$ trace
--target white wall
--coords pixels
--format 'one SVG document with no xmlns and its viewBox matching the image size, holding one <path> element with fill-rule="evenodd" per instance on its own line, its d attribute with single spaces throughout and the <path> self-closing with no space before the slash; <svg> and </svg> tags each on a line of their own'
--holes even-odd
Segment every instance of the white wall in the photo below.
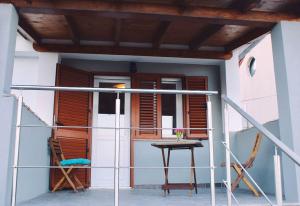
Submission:
<svg viewBox="0 0 300 206">
<path fill-rule="evenodd" d="M 239 71 L 239 66 L 238 62 L 239 62 L 238 58 L 240 51 L 238 48 L 237 50 L 233 52 L 233 57 L 229 60 L 224 61 L 220 66 L 221 91 L 221 94 L 226 96 L 233 100 L 236 104 L 241 105 L 240 87 L 241 83 Z M 230 107 L 228 107 L 228 113 L 230 121 L 229 122 L 229 130 L 233 132 L 234 131 L 238 131 L 242 129 L 242 119 L 241 115 L 236 112 L 235 110 Z M 222 108 L 224 108 L 224 104 L 222 102 Z M 223 115 L 222 118 L 224 118 Z"/>
<path fill-rule="evenodd" d="M 39 68 L 38 75 L 38 85 L 51 86 L 55 86 L 56 72 L 56 66 L 59 61 L 59 55 L 55 53 L 39 53 L 39 57 L 38 68 Z M 37 94 L 37 98 L 36 105 L 37 103 L 37 108 L 36 112 L 40 118 L 44 120 L 47 124 L 52 124 L 53 120 L 54 97 L 54 92 L 52 91 L 38 91 Z"/>
<path fill-rule="evenodd" d="M 278 114 L 277 99 L 275 79 L 274 69 L 272 48 L 272 44 L 270 35 L 268 35 L 248 53 L 243 60 L 242 64 L 240 66 L 240 80 L 241 103 L 246 112 L 253 116 L 257 121 L 263 124 L 264 123 L 278 119 Z M 253 78 L 250 74 L 248 66 L 249 61 L 252 56 L 256 59 L 256 72 Z M 244 122 L 244 127 L 250 126 Z"/>
<path fill-rule="evenodd" d="M 278 119 L 278 113 L 277 98 L 272 49 L 272 44 L 270 35 L 268 35 L 263 39 L 253 48 L 246 54 L 242 61 L 240 61 L 240 56 L 247 47 L 246 45 L 234 51 L 232 59 L 224 61 L 221 65 L 221 78 L 222 94 L 225 94 L 243 108 L 248 113 L 261 123 L 264 124 L 264 123 Z M 250 127 L 249 123 L 236 112 L 229 107 L 229 117 L 230 115 L 229 127 L 230 131 L 238 131 L 244 128 Z M 256 72 L 253 78 L 250 74 L 248 64 L 251 57 L 255 57 L 256 61 Z"/>
<path fill-rule="evenodd" d="M 16 85 L 36 85 L 55 86 L 56 65 L 59 61 L 59 55 L 56 53 L 38 53 L 33 50 L 32 44 L 24 39 L 20 36 L 18 36 L 17 39 L 15 55 L 15 62 L 13 74 L 13 79 L 12 83 Z M 54 92 L 46 91 L 12 91 L 13 94 L 18 95 L 22 94 L 24 96 L 24 100 L 25 104 L 29 106 L 36 114 L 48 124 L 52 124 L 53 118 Z"/>
</svg>

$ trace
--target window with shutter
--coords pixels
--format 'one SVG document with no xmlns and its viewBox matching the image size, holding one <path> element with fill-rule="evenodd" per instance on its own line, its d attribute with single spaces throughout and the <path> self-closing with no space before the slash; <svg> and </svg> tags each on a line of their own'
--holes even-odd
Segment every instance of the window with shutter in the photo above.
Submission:
<svg viewBox="0 0 300 206">
<path fill-rule="evenodd" d="M 153 139 L 161 137 L 161 130 L 151 129 L 152 128 L 156 128 L 161 127 L 161 95 L 157 94 L 150 94 L 143 93 L 139 94 L 132 94 L 132 100 L 133 107 L 132 105 L 133 119 L 132 117 L 133 126 L 141 129 L 135 129 L 133 134 L 135 138 L 140 138 Z M 138 75 L 140 76 L 133 77 L 133 88 L 146 89 L 160 89 L 160 79 L 156 76 L 142 76 Z"/>
<path fill-rule="evenodd" d="M 187 131 L 187 137 L 190 138 L 202 138 L 204 139 L 208 137 L 207 130 L 200 129 L 196 129 L 197 128 L 207 128 L 207 104 L 206 106 L 207 99 L 206 95 L 186 95 L 185 100 L 185 123 L 187 128 L 196 128 L 194 129 L 188 130 Z M 207 90 L 207 77 L 186 77 L 185 82 L 187 91 L 188 90 Z"/>
</svg>

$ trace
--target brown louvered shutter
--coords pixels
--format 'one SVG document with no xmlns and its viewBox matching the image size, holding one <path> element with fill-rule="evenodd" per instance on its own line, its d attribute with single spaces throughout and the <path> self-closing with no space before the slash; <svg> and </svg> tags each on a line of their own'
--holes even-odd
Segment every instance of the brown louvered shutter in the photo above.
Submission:
<svg viewBox="0 0 300 206">
<path fill-rule="evenodd" d="M 161 127 L 161 95 L 155 94 L 150 94 L 142 93 L 140 94 L 133 94 L 132 109 L 134 118 L 132 120 L 134 127 L 145 128 L 144 130 L 140 129 L 134 130 L 134 137 L 137 138 L 153 139 L 161 137 L 161 130 L 153 129 L 146 129 L 149 128 L 157 128 Z M 160 78 L 151 75 L 149 76 L 144 76 L 138 75 L 133 78 L 133 88 L 146 89 L 160 89 Z"/>
<path fill-rule="evenodd" d="M 90 126 L 91 112 L 90 114 L 91 102 L 91 94 L 86 92 L 70 92 L 60 91 L 55 93 L 55 112 L 54 110 L 55 122 L 57 125 L 68 126 Z M 75 158 L 86 158 L 90 159 L 90 137 L 91 133 L 90 129 L 84 128 L 58 128 L 53 131 L 54 138 L 59 139 L 61 144 L 64 155 L 66 159 Z M 57 70 L 56 86 L 75 87 L 91 87 L 91 77 L 90 73 L 75 69 L 62 65 L 58 65 Z M 77 176 L 86 187 L 89 187 L 90 183 L 90 169 L 78 169 L 76 172 Z M 62 176 L 61 172 L 57 169 L 53 169 L 51 172 L 51 187 L 53 187 Z M 64 186 L 68 188 L 68 185 Z"/>
<path fill-rule="evenodd" d="M 185 100 L 185 119 L 186 127 L 191 128 L 207 128 L 207 99 L 206 95 L 186 95 Z M 207 77 L 186 77 L 185 81 L 185 85 L 187 90 L 207 90 Z M 190 138 L 202 138 L 204 139 L 208 137 L 207 130 L 199 130 L 195 129 L 197 130 L 187 130 L 187 137 Z"/>
</svg>

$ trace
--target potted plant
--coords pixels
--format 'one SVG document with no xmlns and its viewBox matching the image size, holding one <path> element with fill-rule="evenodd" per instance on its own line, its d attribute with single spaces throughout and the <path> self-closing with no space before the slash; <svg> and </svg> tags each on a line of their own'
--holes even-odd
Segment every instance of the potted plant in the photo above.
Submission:
<svg viewBox="0 0 300 206">
<path fill-rule="evenodd" d="M 178 142 L 182 140 L 183 138 L 184 130 L 179 128 L 177 128 L 175 129 L 176 139 L 177 143 Z"/>
</svg>

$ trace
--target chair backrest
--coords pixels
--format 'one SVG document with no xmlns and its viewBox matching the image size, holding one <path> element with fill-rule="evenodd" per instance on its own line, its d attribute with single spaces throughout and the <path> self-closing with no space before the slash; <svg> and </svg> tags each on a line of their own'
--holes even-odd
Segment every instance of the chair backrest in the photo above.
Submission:
<svg viewBox="0 0 300 206">
<path fill-rule="evenodd" d="M 54 158 L 54 161 L 59 165 L 60 165 L 60 161 L 65 159 L 62 151 L 61 145 L 58 139 L 54 139 L 52 136 L 51 138 L 49 138 L 48 142 L 51 149 L 52 154 Z"/>
<path fill-rule="evenodd" d="M 253 147 L 249 158 L 246 162 L 245 164 L 246 164 L 248 168 L 253 166 L 253 163 L 255 159 L 257 154 L 260 147 L 261 141 L 262 139 L 262 135 L 259 133 L 257 133 L 255 142 Z"/>
</svg>

